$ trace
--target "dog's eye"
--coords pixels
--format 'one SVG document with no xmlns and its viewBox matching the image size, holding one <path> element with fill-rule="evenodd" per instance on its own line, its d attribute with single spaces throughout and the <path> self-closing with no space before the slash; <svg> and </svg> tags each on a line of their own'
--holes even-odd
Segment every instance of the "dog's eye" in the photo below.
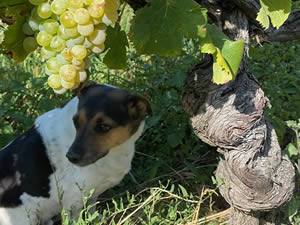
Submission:
<svg viewBox="0 0 300 225">
<path fill-rule="evenodd" d="M 79 127 L 78 116 L 74 116 L 73 118 L 73 122 L 76 129 L 80 128 Z"/>
<path fill-rule="evenodd" d="M 103 124 L 105 123 L 97 123 L 96 128 L 95 126 L 95 131 L 100 133 L 104 133 L 109 131 L 112 127 L 109 125 Z"/>
</svg>

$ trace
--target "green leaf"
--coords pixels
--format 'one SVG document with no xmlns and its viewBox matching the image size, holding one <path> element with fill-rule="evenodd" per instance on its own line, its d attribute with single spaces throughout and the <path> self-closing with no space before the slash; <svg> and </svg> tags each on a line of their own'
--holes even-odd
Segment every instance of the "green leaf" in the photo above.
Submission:
<svg viewBox="0 0 300 225">
<path fill-rule="evenodd" d="M 127 63 L 126 47 L 128 47 L 128 42 L 126 32 L 121 30 L 120 24 L 116 24 L 114 28 L 110 27 L 107 28 L 107 38 L 105 42 L 106 48 L 108 48 L 108 51 L 105 56 L 103 60 L 103 61 L 109 68 L 114 69 L 122 69 L 126 67 Z"/>
<path fill-rule="evenodd" d="M 211 176 L 212 183 L 215 185 L 217 184 L 217 181 L 214 176 Z"/>
<path fill-rule="evenodd" d="M 289 143 L 285 149 L 285 150 L 289 157 L 297 156 L 299 153 L 297 148 L 291 143 Z"/>
<path fill-rule="evenodd" d="M 235 41 L 231 41 L 217 26 L 208 24 L 206 28 L 207 30 L 205 38 L 200 38 L 201 53 L 206 53 L 213 54 L 214 61 L 213 68 L 214 73 L 213 76 L 213 82 L 219 84 L 223 84 L 235 78 L 243 55 L 244 45 L 244 40 Z"/>
<path fill-rule="evenodd" d="M 127 33 L 129 33 L 131 25 L 131 22 L 134 16 L 134 12 L 132 8 L 127 4 L 126 5 L 124 11 L 121 16 L 120 21 L 120 25 L 122 30 L 123 30 Z"/>
<path fill-rule="evenodd" d="M 183 46 L 183 40 L 184 36 L 190 38 L 195 38 L 202 35 L 203 36 L 206 31 L 202 29 L 207 23 L 206 9 L 202 9 L 199 4 L 191 0 L 149 0 L 149 6 L 138 10 L 131 30 L 131 37 L 136 49 L 139 54 L 154 54 L 164 56 L 171 56 L 180 54 Z"/>
<path fill-rule="evenodd" d="M 223 56 L 228 64 L 229 68 L 230 68 L 232 73 L 233 73 L 233 77 L 234 79 L 236 75 L 242 58 L 244 49 L 244 41 L 242 40 L 235 41 L 227 40 L 224 43 L 223 47 L 221 50 Z"/>
<path fill-rule="evenodd" d="M 219 49 L 217 49 L 217 53 L 213 55 L 214 60 L 213 67 L 213 82 L 217 84 L 223 84 L 233 79 L 232 72 L 231 74 L 230 70 Z"/>
<path fill-rule="evenodd" d="M 174 85 L 178 88 L 182 88 L 185 80 L 185 73 L 181 72 L 177 72 L 173 75 L 171 79 L 172 79 Z"/>
<path fill-rule="evenodd" d="M 274 26 L 278 29 L 286 20 L 288 17 L 291 11 L 292 1 L 290 0 L 260 0 L 260 3 L 263 9 L 265 14 L 269 16 L 273 25 Z M 262 24 L 266 21 L 262 21 L 260 20 L 263 13 L 262 14 L 262 10 L 259 11 L 260 15 L 258 15 L 257 20 Z M 265 16 L 263 16 L 264 18 L 265 20 Z"/>
<path fill-rule="evenodd" d="M 261 24 L 263 28 L 268 29 L 270 25 L 269 17 L 268 16 L 266 12 L 263 7 L 261 7 L 258 13 L 256 20 Z"/>
<path fill-rule="evenodd" d="M 290 222 L 292 222 L 293 217 L 297 214 L 300 202 L 300 201 L 295 198 L 292 198 L 287 204 L 285 212 L 288 217 Z"/>
<path fill-rule="evenodd" d="M 216 49 L 216 48 L 210 36 L 210 33 L 208 32 L 206 32 L 206 34 L 204 38 L 200 38 L 200 42 L 201 50 L 202 53 L 213 54 L 215 53 Z"/>
<path fill-rule="evenodd" d="M 168 144 L 172 147 L 175 147 L 181 143 L 181 138 L 175 133 L 173 134 L 168 135 L 167 140 Z"/>
<path fill-rule="evenodd" d="M 222 55 L 228 64 L 228 65 L 231 70 L 233 78 L 235 78 L 237 72 L 243 55 L 244 47 L 244 41 L 242 40 L 236 41 L 232 41 L 215 25 L 207 25 L 207 32 L 211 37 L 212 41 L 215 46 L 216 47 L 220 49 Z"/>
<path fill-rule="evenodd" d="M 189 197 L 188 193 L 184 187 L 182 185 L 178 184 L 179 187 L 184 197 Z"/>
<path fill-rule="evenodd" d="M 28 3 L 28 0 L 1 0 L 0 4 L 0 8 L 5 7 L 9 7 L 21 4 Z"/>
</svg>

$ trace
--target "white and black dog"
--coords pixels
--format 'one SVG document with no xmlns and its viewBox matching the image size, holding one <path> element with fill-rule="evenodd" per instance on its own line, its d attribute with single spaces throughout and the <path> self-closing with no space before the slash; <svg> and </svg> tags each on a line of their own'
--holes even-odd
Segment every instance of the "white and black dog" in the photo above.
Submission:
<svg viewBox="0 0 300 225">
<path fill-rule="evenodd" d="M 94 198 L 109 188 L 117 185 L 130 170 L 136 141 L 142 133 L 144 125 L 144 117 L 146 113 L 151 114 L 151 108 L 149 102 L 142 96 L 135 94 L 130 94 L 128 91 L 107 85 L 102 85 L 91 83 L 82 89 L 78 97 L 74 98 L 61 108 L 54 109 L 37 118 L 33 127 L 5 147 L 0 152 L 0 225 L 22 225 L 51 224 L 51 218 L 60 213 L 60 194 L 62 206 L 71 211 L 74 215 L 78 214 L 82 207 L 82 192 L 87 195 L 91 189 L 95 189 Z"/>
</svg>

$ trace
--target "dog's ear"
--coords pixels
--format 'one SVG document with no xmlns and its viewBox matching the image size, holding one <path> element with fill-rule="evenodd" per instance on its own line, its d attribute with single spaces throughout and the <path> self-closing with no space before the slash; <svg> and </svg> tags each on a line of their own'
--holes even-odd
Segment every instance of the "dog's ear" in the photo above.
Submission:
<svg viewBox="0 0 300 225">
<path fill-rule="evenodd" d="M 83 85 L 80 90 L 78 94 L 77 93 L 78 97 L 79 97 L 85 94 L 90 87 L 98 85 L 97 84 L 96 82 L 91 80 L 87 80 Z"/>
<path fill-rule="evenodd" d="M 144 97 L 138 94 L 130 94 L 128 98 L 128 109 L 130 117 L 135 120 L 141 119 L 147 114 L 151 116 L 152 116 L 152 109 L 149 101 Z"/>
</svg>

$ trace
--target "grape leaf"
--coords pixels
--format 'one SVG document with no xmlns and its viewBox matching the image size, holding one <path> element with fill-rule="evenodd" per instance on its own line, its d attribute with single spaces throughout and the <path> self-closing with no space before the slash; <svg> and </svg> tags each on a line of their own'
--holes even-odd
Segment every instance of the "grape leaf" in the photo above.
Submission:
<svg viewBox="0 0 300 225">
<path fill-rule="evenodd" d="M 121 13 L 120 23 L 121 29 L 125 31 L 128 34 L 130 30 L 131 24 L 131 22 L 134 16 L 134 12 L 132 8 L 128 5 L 126 4 L 125 8 L 122 14 Z"/>
<path fill-rule="evenodd" d="M 105 56 L 104 57 L 103 61 L 109 68 L 114 69 L 122 69 L 126 67 L 127 63 L 126 47 L 128 47 L 128 42 L 126 33 L 121 28 L 119 24 L 116 24 L 114 28 L 110 27 L 107 28 L 107 38 L 105 42 L 105 45 L 108 50 Z"/>
<path fill-rule="evenodd" d="M 208 32 L 206 32 L 206 34 L 204 38 L 200 38 L 200 40 L 201 52 L 204 53 L 212 54 L 215 53 L 216 49 L 216 48 L 210 36 L 210 33 Z"/>
<path fill-rule="evenodd" d="M 228 81 L 233 79 L 233 75 L 230 70 L 228 66 L 219 49 L 218 47 L 217 50 L 213 55 L 214 62 L 213 65 L 213 82 L 217 84 L 223 84 L 228 82 Z"/>
<path fill-rule="evenodd" d="M 237 74 L 240 63 L 243 55 L 244 47 L 244 41 L 242 40 L 235 41 L 227 40 L 224 43 L 223 47 L 221 50 L 223 56 L 226 60 L 230 69 L 233 74 L 233 78 L 235 78 L 236 74 Z"/>
<path fill-rule="evenodd" d="M 263 7 L 261 7 L 258 13 L 256 20 L 261 24 L 263 28 L 268 29 L 270 25 L 269 17 L 268 16 L 266 12 Z"/>
<path fill-rule="evenodd" d="M 231 41 L 217 26 L 213 25 L 207 24 L 207 30 L 205 38 L 200 38 L 201 53 L 206 53 L 213 54 L 214 61 L 213 70 L 214 68 L 213 80 L 215 83 L 220 84 L 226 83 L 230 80 L 234 79 L 237 73 L 239 66 L 240 62 L 242 58 L 244 47 L 244 40 L 235 41 Z"/>
<path fill-rule="evenodd" d="M 195 38 L 199 35 L 203 34 L 206 31 L 202 29 L 207 23 L 206 9 L 201 8 L 200 5 L 192 0 L 149 0 L 149 6 L 138 10 L 131 29 L 131 38 L 138 53 L 141 54 L 154 54 L 164 56 L 171 56 L 180 54 L 183 46 L 183 40 L 184 36 L 190 38 Z"/>
<path fill-rule="evenodd" d="M 285 150 L 290 158 L 294 156 L 297 156 L 299 153 L 297 148 L 291 143 L 290 143 L 286 146 Z"/>
<path fill-rule="evenodd" d="M 28 3 L 28 0 L 1 0 L 0 4 L 0 8 L 5 7 L 9 7 L 14 6 L 25 3 Z"/>
<path fill-rule="evenodd" d="M 263 16 L 264 13 L 270 17 L 272 23 L 277 29 L 285 22 L 289 15 L 291 11 L 292 1 L 290 0 L 260 0 L 260 3 L 262 7 L 262 9 L 260 9 L 259 13 L 256 19 L 262 24 L 266 24 L 265 21 L 266 16 Z M 261 19 L 262 15 L 264 20 Z"/>
</svg>

